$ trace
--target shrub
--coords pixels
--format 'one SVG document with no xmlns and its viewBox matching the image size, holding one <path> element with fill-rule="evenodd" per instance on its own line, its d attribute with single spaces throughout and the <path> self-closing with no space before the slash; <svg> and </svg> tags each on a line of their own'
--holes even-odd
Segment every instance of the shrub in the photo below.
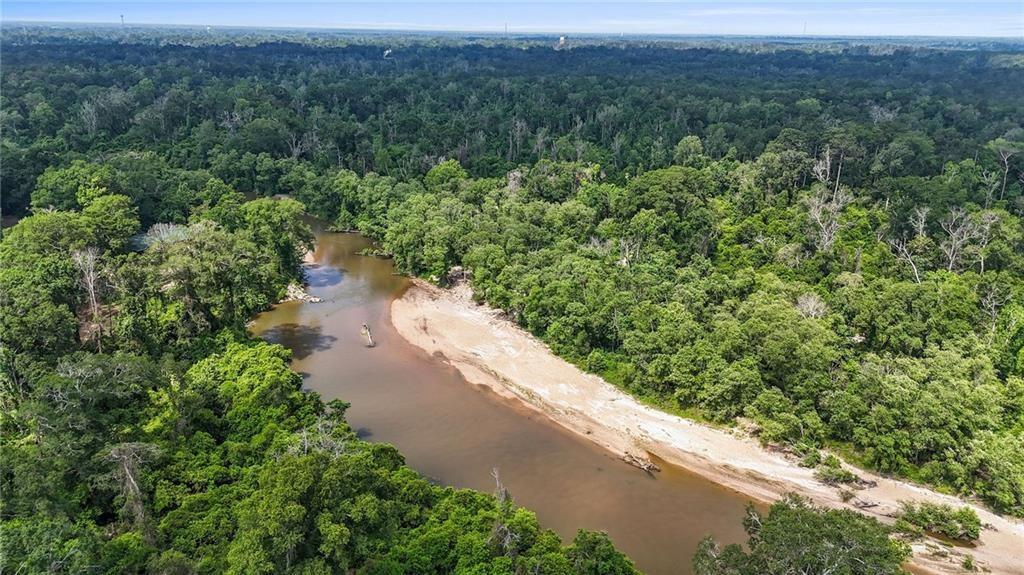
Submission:
<svg viewBox="0 0 1024 575">
<path fill-rule="evenodd" d="M 897 524 L 897 528 L 905 532 L 916 533 L 918 529 L 956 539 L 968 541 L 974 541 L 980 536 L 981 522 L 976 512 L 968 506 L 957 509 L 945 504 L 901 502 L 902 507 Z"/>
<path fill-rule="evenodd" d="M 843 468 L 840 460 L 835 456 L 830 454 L 818 465 L 815 471 L 815 478 L 828 485 L 849 484 L 856 482 L 858 479 L 857 475 Z"/>
</svg>

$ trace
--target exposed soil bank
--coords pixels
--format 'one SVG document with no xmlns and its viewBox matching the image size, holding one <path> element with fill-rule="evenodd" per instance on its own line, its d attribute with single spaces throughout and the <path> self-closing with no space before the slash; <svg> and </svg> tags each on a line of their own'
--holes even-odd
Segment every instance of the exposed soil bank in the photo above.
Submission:
<svg viewBox="0 0 1024 575">
<path fill-rule="evenodd" d="M 546 346 L 490 308 L 472 303 L 468 287 L 445 291 L 417 280 L 391 306 L 391 320 L 400 336 L 429 353 L 441 355 L 469 381 L 510 397 L 515 397 L 569 429 L 623 457 L 647 462 L 651 456 L 687 469 L 758 500 L 770 502 L 787 492 L 797 492 L 824 506 L 853 507 L 841 500 L 838 490 L 815 481 L 813 471 L 780 454 L 769 452 L 749 437 L 695 423 L 645 405 L 596 376 L 587 374 L 551 353 Z M 999 516 L 976 505 L 905 482 L 888 479 L 857 469 L 859 476 L 878 485 L 857 491 L 857 499 L 878 504 L 862 512 L 888 522 L 902 500 L 971 505 L 990 528 L 984 530 L 976 547 L 968 550 L 944 547 L 931 540 L 915 545 L 914 566 L 936 573 L 962 572 L 960 565 L 964 552 L 973 555 L 976 564 L 995 573 L 1024 574 L 1024 523 Z"/>
</svg>

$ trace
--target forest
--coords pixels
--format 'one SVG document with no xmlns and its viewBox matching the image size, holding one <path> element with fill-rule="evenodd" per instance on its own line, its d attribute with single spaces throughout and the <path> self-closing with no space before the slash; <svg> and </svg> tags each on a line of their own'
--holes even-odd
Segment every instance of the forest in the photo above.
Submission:
<svg viewBox="0 0 1024 575">
<path fill-rule="evenodd" d="M 139 234 L 141 206 L 124 194 L 113 193 L 107 170 L 77 162 L 40 178 L 39 193 L 68 194 L 69 208 L 39 210 L 5 231 L 0 247 L 0 347 L 3 455 L 0 569 L 14 573 L 124 574 L 269 573 L 540 573 L 628 574 L 637 572 L 603 533 L 581 531 L 567 547 L 553 531 L 541 529 L 534 513 L 517 506 L 499 481 L 494 495 L 437 486 L 410 469 L 392 445 L 362 442 L 344 420 L 347 404 L 302 391 L 302 377 L 288 366 L 289 350 L 248 337 L 244 325 L 252 315 L 281 298 L 288 282 L 300 280 L 302 256 L 313 242 L 300 202 L 258 198 L 251 201 L 213 177 L 202 186 L 203 202 L 180 214 L 183 223 L 158 222 Z"/>
<path fill-rule="evenodd" d="M 244 324 L 302 279 L 301 260 L 312 241 L 306 213 L 377 239 L 401 271 L 445 284 L 456 265 L 469 272 L 476 297 L 500 309 L 566 359 L 669 411 L 722 425 L 741 425 L 767 443 L 809 454 L 825 447 L 860 465 L 980 499 L 1000 513 L 1024 516 L 1024 102 L 1024 56 L 1016 45 L 964 49 L 890 45 L 696 47 L 594 42 L 559 48 L 539 42 L 464 42 L 387 39 L 180 38 L 153 33 L 117 39 L 31 28 L 4 35 L 0 102 L 2 213 L 13 221 L 0 242 L 0 389 L 3 447 L 3 568 L 12 572 L 101 573 L 433 573 L 632 573 L 634 568 L 605 535 L 583 531 L 566 546 L 499 484 L 492 496 L 434 485 L 405 466 L 394 447 L 360 441 L 344 421 L 345 405 L 305 393 L 284 349 L 248 338 Z M 696 573 L 783 573 L 809 559 L 789 545 L 797 537 L 859 573 L 898 573 L 908 550 L 877 522 L 791 498 L 747 519 L 751 542 L 743 548 L 706 541 L 693 561 Z"/>
</svg>

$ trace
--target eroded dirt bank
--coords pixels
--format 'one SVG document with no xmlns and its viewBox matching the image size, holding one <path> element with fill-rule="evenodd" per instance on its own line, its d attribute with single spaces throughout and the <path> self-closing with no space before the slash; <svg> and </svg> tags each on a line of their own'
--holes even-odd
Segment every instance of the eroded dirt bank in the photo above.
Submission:
<svg viewBox="0 0 1024 575">
<path fill-rule="evenodd" d="M 846 507 L 837 489 L 815 481 L 812 469 L 803 468 L 786 456 L 763 449 L 756 441 L 737 432 L 716 429 L 668 414 L 645 405 L 596 376 L 585 373 L 551 353 L 546 346 L 490 308 L 472 303 L 468 286 L 446 291 L 417 280 L 391 307 L 391 320 L 400 335 L 426 352 L 441 355 L 469 381 L 519 399 L 569 429 L 634 462 L 648 462 L 652 456 L 687 469 L 758 500 L 770 502 L 787 492 L 798 492 L 825 506 Z M 950 549 L 929 541 L 915 545 L 914 564 L 933 572 L 963 572 L 959 565 L 964 552 L 973 555 L 976 563 L 994 573 L 1024 574 L 1024 524 L 994 514 L 972 504 L 987 527 L 975 548 Z M 925 501 L 963 505 L 970 503 L 922 487 L 856 470 L 858 476 L 878 484 L 858 491 L 856 500 L 876 505 L 861 511 L 889 521 L 902 500 Z"/>
</svg>

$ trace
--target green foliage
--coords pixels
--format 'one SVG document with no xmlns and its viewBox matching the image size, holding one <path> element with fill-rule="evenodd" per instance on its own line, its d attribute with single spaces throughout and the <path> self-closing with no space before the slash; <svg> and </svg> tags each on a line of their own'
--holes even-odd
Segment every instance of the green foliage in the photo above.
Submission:
<svg viewBox="0 0 1024 575">
<path fill-rule="evenodd" d="M 425 176 L 424 181 L 427 189 L 432 192 L 447 192 L 452 193 L 458 191 L 459 183 L 467 178 L 468 174 L 456 160 L 447 160 L 438 164 L 429 170 Z"/>
<path fill-rule="evenodd" d="M 970 482 L 969 486 L 993 504 L 998 511 L 1020 516 L 1024 513 L 1024 458 L 1020 457 L 1024 450 L 1024 436 L 1018 423 L 1016 427 L 1000 433 L 987 432 L 979 434 L 971 443 L 971 450 L 963 463 L 964 473 Z"/>
<path fill-rule="evenodd" d="M 631 562 L 616 550 L 606 534 L 588 532 L 581 530 L 577 535 L 567 552 L 567 556 L 572 565 L 574 572 L 606 575 L 627 575 L 637 573 Z"/>
<path fill-rule="evenodd" d="M 824 483 L 829 485 L 848 484 L 856 482 L 858 478 L 854 473 L 842 467 L 840 460 L 835 455 L 829 454 L 823 461 L 816 466 L 815 473 L 815 478 Z"/>
<path fill-rule="evenodd" d="M 88 234 L 78 213 L 50 212 L 28 217 L 6 232 L 0 249 L 0 344 L 19 351 L 34 350 L 49 350 L 58 354 L 71 348 L 77 331 L 72 307 L 76 300 L 77 275 L 70 254 L 86 246 Z"/>
<path fill-rule="evenodd" d="M 277 272 L 281 277 L 291 280 L 301 280 L 299 272 L 304 254 L 313 247 L 313 237 L 310 228 L 302 219 L 306 209 L 301 203 L 288 199 L 276 201 L 268 199 L 260 199 L 242 204 L 240 210 L 244 228 L 257 246 L 270 246 L 276 254 Z"/>
<path fill-rule="evenodd" d="M 103 195 L 95 198 L 82 210 L 81 216 L 85 233 L 89 236 L 89 243 L 103 250 L 119 251 L 126 247 L 130 238 L 138 231 L 139 223 L 136 210 L 129 197 L 121 195 Z"/>
<path fill-rule="evenodd" d="M 780 196 L 758 212 L 747 213 L 748 194 L 742 183 L 749 165 L 723 160 L 645 172 L 625 185 L 556 179 L 576 166 L 543 163 L 502 183 L 461 179 L 458 191 L 418 193 L 403 198 L 381 221 L 383 244 L 400 269 L 442 282 L 453 265 L 471 269 L 475 295 L 499 307 L 562 354 L 636 391 L 725 422 L 742 415 L 754 421 L 764 442 L 812 445 L 834 441 L 854 446 L 860 459 L 878 468 L 980 494 L 1002 509 L 1019 514 L 1019 457 L 986 457 L 1020 418 L 1019 394 L 1005 368 L 1024 342 L 1008 322 L 1022 291 L 1022 238 L 1019 218 L 984 209 L 964 216 L 974 235 L 956 256 L 934 222 L 920 220 L 913 261 L 918 277 L 911 277 L 896 263 L 903 252 L 881 234 L 894 217 L 862 191 L 858 205 L 843 206 L 830 248 L 821 247 L 814 214 L 805 206 L 821 191 L 799 192 L 792 201 Z M 850 472 L 827 465 L 817 471 L 822 481 L 844 483 L 856 479 Z M 563 186 L 561 193 L 531 184 L 540 172 L 543 185 Z M 994 237 L 1014 249 L 992 251 Z M 989 449 L 974 446 L 983 436 Z M 951 226 L 948 213 L 938 227 Z"/>
<path fill-rule="evenodd" d="M 797 572 L 834 572 L 851 574 L 903 574 L 902 562 L 911 555 L 907 544 L 889 537 L 890 529 L 877 521 L 848 510 L 817 509 L 794 494 L 771 506 L 766 516 L 750 508 L 744 524 L 749 537 L 746 548 L 734 544 L 721 547 L 710 537 L 701 542 L 693 560 L 693 567 L 695 575 L 780 575 Z"/>
<path fill-rule="evenodd" d="M 742 415 L 757 423 L 762 441 L 814 445 L 829 440 L 853 444 L 874 467 L 947 484 L 965 492 L 982 493 L 1003 510 L 1019 509 L 1016 458 L 981 458 L 971 443 L 1016 424 L 1020 411 L 1006 375 L 993 362 L 1008 357 L 1002 342 L 1024 343 L 1001 329 L 1021 292 L 1019 253 L 1001 260 L 987 259 L 982 273 L 979 243 L 963 248 L 975 258 L 975 270 L 949 271 L 950 261 L 937 246 L 932 261 L 916 255 L 920 283 L 895 266 L 895 253 L 878 236 L 878 227 L 892 225 L 882 207 L 848 207 L 831 253 L 815 249 L 809 216 L 798 203 L 744 214 L 744 190 L 730 191 L 729 178 L 742 178 L 746 165 L 714 160 L 699 168 L 677 167 L 641 174 L 626 187 L 560 182 L 569 192 L 543 192 L 542 199 L 515 190 L 530 190 L 534 173 L 560 174 L 550 162 L 469 197 L 461 191 L 474 185 L 462 180 L 460 192 L 413 194 L 392 207 L 383 221 L 383 243 L 401 269 L 443 281 L 452 265 L 471 269 L 476 295 L 500 307 L 563 355 L 619 379 L 635 391 L 700 409 L 706 417 L 724 422 Z M 818 474 L 827 482 L 849 482 L 852 475 L 837 466 L 825 466 Z M 1003 215 L 988 219 L 991 231 L 1020 227 L 1019 218 Z M 1015 232 L 1004 236 L 1021 253 L 1021 236 Z M 994 475 L 981 470 L 980 465 L 998 466 Z"/>
<path fill-rule="evenodd" d="M 977 513 L 970 507 L 955 509 L 951 506 L 924 502 L 919 503 L 903 501 L 896 528 L 911 532 L 921 530 L 946 536 L 951 538 L 972 541 L 977 540 L 980 535 L 981 523 Z"/>
<path fill-rule="evenodd" d="M 113 173 L 109 166 L 87 163 L 81 160 L 75 160 L 66 168 L 48 167 L 38 178 L 35 189 L 32 193 L 32 207 L 36 210 L 48 209 L 69 210 L 87 206 L 97 197 L 106 193 L 113 180 Z"/>
</svg>

